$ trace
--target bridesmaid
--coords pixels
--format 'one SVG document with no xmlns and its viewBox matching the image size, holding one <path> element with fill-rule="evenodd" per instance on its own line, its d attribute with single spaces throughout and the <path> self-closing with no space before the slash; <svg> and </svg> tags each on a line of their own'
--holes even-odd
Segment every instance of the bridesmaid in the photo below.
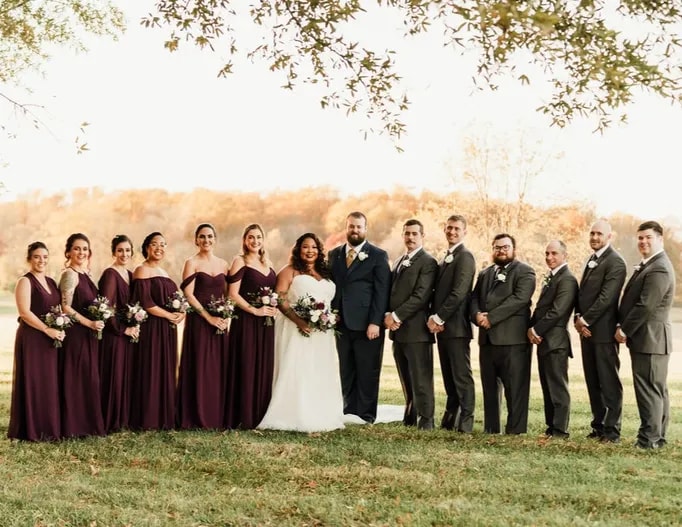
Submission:
<svg viewBox="0 0 682 527">
<path fill-rule="evenodd" d="M 175 427 L 175 397 L 178 348 L 177 325 L 184 320 L 185 314 L 181 312 L 171 312 L 165 306 L 178 287 L 161 266 L 167 245 L 164 236 L 159 232 L 151 232 L 142 242 L 142 254 L 145 259 L 133 272 L 132 302 L 138 301 L 149 314 L 149 318 L 140 328 L 139 343 L 134 355 L 133 366 L 133 380 L 131 392 L 131 409 L 129 419 L 130 428 L 136 430 L 167 430 Z"/>
<path fill-rule="evenodd" d="M 74 233 L 67 238 L 65 249 L 66 266 L 61 275 L 59 286 L 61 293 L 62 308 L 64 312 L 75 317 L 76 324 L 66 330 L 67 334 L 59 354 L 60 358 L 62 436 L 67 437 L 82 437 L 92 435 L 104 435 L 104 425 L 102 415 L 99 370 L 99 343 L 96 332 L 104 328 L 104 322 L 99 320 L 90 320 L 85 314 L 88 307 L 98 295 L 98 290 L 89 273 L 89 266 L 92 253 L 88 237 L 81 233 Z"/>
<path fill-rule="evenodd" d="M 64 341 L 65 331 L 47 327 L 42 318 L 52 307 L 60 305 L 61 299 L 57 283 L 45 273 L 50 255 L 44 242 L 36 241 L 28 246 L 27 260 L 29 264 L 29 271 L 17 280 L 15 292 L 16 305 L 19 316 L 19 326 L 16 333 L 14 356 L 14 369 L 8 438 L 32 441 L 48 441 L 60 439 L 61 435 L 58 370 L 58 354 L 53 341 Z"/>
<path fill-rule="evenodd" d="M 100 294 L 108 298 L 117 311 L 117 316 L 109 319 L 106 323 L 100 346 L 100 375 L 103 418 L 106 432 L 114 432 L 128 427 L 130 403 L 129 397 L 130 389 L 130 364 L 134 351 L 132 340 L 139 337 L 139 327 L 128 327 L 122 321 L 130 300 L 130 287 L 132 280 L 132 272 L 128 269 L 133 253 L 133 245 L 129 237 L 120 233 L 111 240 L 111 248 L 114 261 L 103 272 L 98 283 Z"/>
<path fill-rule="evenodd" d="M 229 273 L 229 296 L 237 304 L 236 317 L 231 324 L 229 339 L 231 352 L 228 369 L 228 383 L 229 391 L 226 409 L 226 427 L 230 428 L 253 429 L 259 424 L 266 412 L 271 396 L 274 361 L 274 326 L 267 323 L 266 317 L 274 317 L 277 312 L 276 307 L 270 306 L 255 307 L 251 303 L 263 287 L 269 287 L 274 293 L 276 281 L 276 274 L 271 263 L 266 257 L 264 245 L 264 232 L 258 224 L 251 224 L 245 228 L 242 239 L 242 253 L 234 258 Z"/>
<path fill-rule="evenodd" d="M 207 429 L 219 429 L 223 427 L 226 396 L 226 382 L 228 351 L 228 321 L 209 313 L 207 307 L 212 298 L 228 297 L 226 281 L 228 270 L 228 261 L 213 255 L 216 239 L 216 230 L 211 224 L 203 223 L 195 229 L 195 244 L 198 248 L 198 252 L 186 260 L 183 269 L 183 280 L 181 287 L 190 305 L 193 309 L 187 316 L 185 323 L 178 381 L 177 418 L 178 427 L 184 429 L 202 428 Z"/>
</svg>

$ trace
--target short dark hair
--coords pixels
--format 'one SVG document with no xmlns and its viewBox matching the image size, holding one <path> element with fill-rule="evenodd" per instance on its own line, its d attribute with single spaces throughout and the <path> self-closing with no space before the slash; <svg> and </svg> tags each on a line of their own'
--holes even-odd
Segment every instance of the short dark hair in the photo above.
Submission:
<svg viewBox="0 0 682 527">
<path fill-rule="evenodd" d="M 417 225 L 419 226 L 421 235 L 422 234 L 424 234 L 424 227 L 422 223 L 417 219 L 412 218 L 406 221 L 403 226 L 403 230 L 407 227 Z"/>
<path fill-rule="evenodd" d="M 504 238 L 508 238 L 511 240 L 512 246 L 514 249 L 516 247 L 516 243 L 515 239 L 511 234 L 505 233 L 500 233 L 494 236 L 491 246 L 492 245 L 494 245 L 497 240 Z"/>
<path fill-rule="evenodd" d="M 367 218 L 364 213 L 363 213 L 359 211 L 352 211 L 347 215 L 346 220 L 350 218 L 361 219 L 363 219 L 365 223 L 366 226 L 368 222 Z"/>
<path fill-rule="evenodd" d="M 639 232 L 651 229 L 657 233 L 662 236 L 663 234 L 663 229 L 659 222 L 653 221 L 646 221 L 639 225 L 637 231 Z"/>
</svg>

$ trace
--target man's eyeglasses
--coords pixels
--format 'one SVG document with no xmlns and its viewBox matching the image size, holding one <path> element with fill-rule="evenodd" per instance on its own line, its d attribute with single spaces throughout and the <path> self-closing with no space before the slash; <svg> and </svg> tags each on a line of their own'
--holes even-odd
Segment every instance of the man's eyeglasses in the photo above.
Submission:
<svg viewBox="0 0 682 527">
<path fill-rule="evenodd" d="M 510 250 L 512 246 L 510 245 L 505 245 L 501 246 L 493 246 L 493 250 L 496 252 L 506 252 Z"/>
</svg>

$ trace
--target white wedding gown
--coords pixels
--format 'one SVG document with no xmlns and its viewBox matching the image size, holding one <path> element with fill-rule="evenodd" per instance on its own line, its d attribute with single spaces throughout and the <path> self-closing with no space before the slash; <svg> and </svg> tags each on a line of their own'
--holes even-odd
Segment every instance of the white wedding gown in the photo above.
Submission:
<svg viewBox="0 0 682 527">
<path fill-rule="evenodd" d="M 285 316 L 278 316 L 275 325 L 275 371 L 272 397 L 265 416 L 257 428 L 309 432 L 319 432 L 344 428 L 343 402 L 338 359 L 333 332 L 313 331 L 308 338 L 300 334 L 296 325 Z M 329 280 L 318 280 L 309 275 L 298 275 L 293 278 L 287 297 L 292 304 L 301 296 L 308 294 L 316 299 L 331 302 L 335 292 L 335 284 Z"/>
</svg>

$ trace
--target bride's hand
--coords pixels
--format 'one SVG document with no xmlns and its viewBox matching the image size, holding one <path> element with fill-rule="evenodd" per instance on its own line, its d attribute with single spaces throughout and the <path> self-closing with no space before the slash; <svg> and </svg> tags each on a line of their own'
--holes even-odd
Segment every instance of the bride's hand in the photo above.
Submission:
<svg viewBox="0 0 682 527">
<path fill-rule="evenodd" d="M 301 323 L 297 323 L 297 326 L 300 332 L 306 335 L 310 335 L 312 331 L 312 329 L 308 324 L 307 322 L 303 321 L 299 322 Z"/>
</svg>

